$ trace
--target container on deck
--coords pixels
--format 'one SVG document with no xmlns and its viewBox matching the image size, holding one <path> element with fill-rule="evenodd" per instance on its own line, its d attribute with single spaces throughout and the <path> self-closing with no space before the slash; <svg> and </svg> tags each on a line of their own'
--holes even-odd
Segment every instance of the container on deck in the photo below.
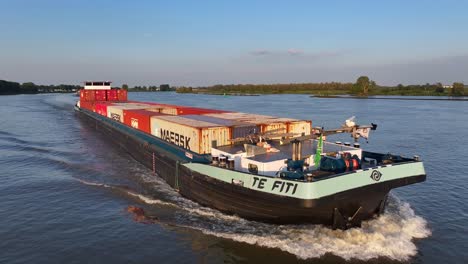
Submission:
<svg viewBox="0 0 468 264">
<path fill-rule="evenodd" d="M 106 101 L 106 90 L 94 90 L 95 96 L 95 101 Z"/>
<path fill-rule="evenodd" d="M 106 90 L 107 101 L 119 101 L 118 96 L 118 94 L 117 89 L 109 89 L 111 90 Z"/>
<path fill-rule="evenodd" d="M 287 132 L 289 133 L 293 133 L 299 135 L 310 135 L 311 133 L 312 121 L 306 120 L 298 120 L 296 121 L 291 121 L 287 123 Z"/>
<path fill-rule="evenodd" d="M 95 105 L 95 112 L 103 116 L 108 116 L 107 111 L 107 107 L 110 105 L 112 105 L 112 103 L 108 102 L 96 102 Z"/>
<path fill-rule="evenodd" d="M 252 124 L 258 126 L 261 130 L 257 132 L 263 132 L 263 133 L 271 131 L 277 133 L 287 133 L 287 123 L 275 117 L 262 115 L 242 113 L 238 112 L 229 112 L 227 113 L 217 113 L 205 114 L 205 115 L 219 118 L 239 121 Z"/>
<path fill-rule="evenodd" d="M 217 146 L 229 145 L 230 143 L 231 136 L 229 127 L 221 126 L 217 124 L 194 120 L 180 116 L 153 116 L 151 119 L 151 134 L 173 144 L 200 154 L 210 153 L 211 151 L 212 142 L 215 141 Z"/>
<path fill-rule="evenodd" d="M 161 108 L 161 113 L 172 115 L 196 115 L 214 113 L 223 113 L 226 111 L 217 110 L 205 109 L 192 107 L 172 106 L 165 106 Z"/>
<path fill-rule="evenodd" d="M 250 134 L 257 132 L 259 132 L 261 128 L 257 125 L 245 122 L 235 120 L 225 119 L 215 117 L 206 115 L 187 115 L 183 117 L 194 120 L 207 122 L 217 124 L 221 126 L 231 127 L 231 134 L 232 138 L 238 138 L 245 137 Z"/>
<path fill-rule="evenodd" d="M 156 116 L 161 115 L 160 113 L 146 110 L 138 109 L 124 109 L 123 112 L 123 123 L 134 128 L 150 134 L 151 132 L 150 120 L 152 116 Z"/>
<path fill-rule="evenodd" d="M 117 95 L 118 101 L 127 101 L 128 99 L 128 91 L 124 89 L 118 89 L 117 91 Z"/>
<path fill-rule="evenodd" d="M 217 113 L 203 114 L 205 115 L 218 118 L 233 120 L 249 123 L 256 125 L 261 129 L 256 132 L 272 132 L 272 134 L 277 133 L 294 133 L 300 135 L 310 135 L 312 122 L 305 120 L 300 120 L 288 118 L 282 118 L 271 116 L 265 115 L 253 114 L 238 112 L 229 112 L 225 113 Z"/>
<path fill-rule="evenodd" d="M 95 112 L 95 103 L 92 101 L 80 101 L 80 108 L 86 109 L 90 111 Z"/>
<path fill-rule="evenodd" d="M 112 104 L 107 107 L 107 117 L 113 119 L 122 123 L 124 122 L 123 116 L 123 110 L 138 109 L 144 109 L 148 106 L 147 105 L 129 104 Z"/>
<path fill-rule="evenodd" d="M 95 90 L 89 90 L 81 89 L 80 92 L 80 101 L 84 101 L 89 102 L 95 101 Z"/>
</svg>

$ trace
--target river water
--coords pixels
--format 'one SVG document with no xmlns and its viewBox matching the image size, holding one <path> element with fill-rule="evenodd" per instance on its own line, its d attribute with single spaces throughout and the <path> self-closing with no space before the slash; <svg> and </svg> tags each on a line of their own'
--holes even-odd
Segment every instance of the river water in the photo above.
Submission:
<svg viewBox="0 0 468 264">
<path fill-rule="evenodd" d="M 0 97 L 0 263 L 402 263 L 468 263 L 468 204 L 467 156 L 468 103 L 445 101 L 351 100 L 312 98 L 300 95 L 270 95 L 249 97 L 201 95 L 166 93 L 130 93 L 131 100 L 153 101 L 314 120 L 313 125 L 333 128 L 340 125 L 346 118 L 354 115 L 361 124 L 373 122 L 380 125 L 368 144 L 360 142 L 365 149 L 411 156 L 418 153 L 424 161 L 427 174 L 427 182 L 392 190 L 387 212 L 380 217 L 364 223 L 362 228 L 343 231 L 333 231 L 323 227 L 311 225 L 279 226 L 252 222 L 202 207 L 182 197 L 144 167 L 106 139 L 106 135 L 97 132 L 77 118 L 72 109 L 76 97 L 69 94 L 57 95 L 20 95 Z M 139 222 L 125 209 L 129 206 L 140 206 L 155 220 L 147 224 Z M 347 142 L 350 138 L 341 136 L 336 138 Z"/>
</svg>

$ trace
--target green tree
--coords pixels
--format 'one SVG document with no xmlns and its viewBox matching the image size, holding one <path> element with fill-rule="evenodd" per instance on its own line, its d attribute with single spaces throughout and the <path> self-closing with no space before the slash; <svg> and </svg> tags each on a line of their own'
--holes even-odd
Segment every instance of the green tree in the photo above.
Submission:
<svg viewBox="0 0 468 264">
<path fill-rule="evenodd" d="M 30 82 L 26 82 L 21 85 L 21 89 L 23 93 L 37 93 L 38 90 L 36 85 L 34 83 Z"/>
<path fill-rule="evenodd" d="M 463 83 L 455 82 L 452 87 L 451 91 L 451 95 L 454 96 L 463 96 L 464 94 L 464 85 Z"/>
<path fill-rule="evenodd" d="M 123 84 L 122 87 L 122 89 L 126 90 L 130 89 L 129 88 L 127 84 Z"/>
<path fill-rule="evenodd" d="M 360 76 L 357 80 L 355 84 L 353 86 L 351 90 L 351 93 L 354 94 L 364 95 L 368 95 L 369 91 L 369 87 L 371 86 L 371 82 L 367 76 Z"/>
</svg>

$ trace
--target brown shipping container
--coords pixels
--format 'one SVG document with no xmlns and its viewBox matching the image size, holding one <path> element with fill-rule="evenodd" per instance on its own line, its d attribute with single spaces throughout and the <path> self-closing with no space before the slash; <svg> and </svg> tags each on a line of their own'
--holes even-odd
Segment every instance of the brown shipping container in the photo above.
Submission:
<svg viewBox="0 0 468 264">
<path fill-rule="evenodd" d="M 125 109 L 127 110 L 123 110 L 124 122 L 125 124 L 134 128 L 145 132 L 149 134 L 151 134 L 150 118 L 153 116 L 159 116 L 163 114 L 159 114 L 161 113 L 146 110 L 132 109 Z"/>
<path fill-rule="evenodd" d="M 224 127 L 213 123 L 194 120 L 180 116 L 153 116 L 151 119 L 151 134 L 155 136 L 171 143 L 197 153 L 202 154 L 210 153 L 211 151 L 212 142 L 215 141 L 218 146 L 229 145 L 231 136 L 229 127 Z"/>
</svg>

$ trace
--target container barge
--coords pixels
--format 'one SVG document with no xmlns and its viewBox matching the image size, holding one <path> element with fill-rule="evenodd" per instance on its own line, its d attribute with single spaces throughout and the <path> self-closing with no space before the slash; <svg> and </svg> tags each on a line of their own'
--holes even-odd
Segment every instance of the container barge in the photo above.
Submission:
<svg viewBox="0 0 468 264">
<path fill-rule="evenodd" d="M 384 212 L 389 191 L 394 188 L 425 181 L 426 175 L 422 162 L 418 156 L 407 158 L 395 155 L 375 153 L 362 150 L 357 142 L 358 138 L 368 138 L 370 130 L 376 130 L 376 125 L 360 126 L 350 119 L 339 129 L 325 130 L 321 128 L 313 129 L 311 121 L 158 103 L 128 101 L 126 90 L 111 88 L 110 82 L 86 82 L 75 108 L 80 117 L 102 132 L 141 163 L 163 179 L 183 196 L 202 205 L 251 220 L 282 224 L 310 223 L 327 225 L 335 229 L 345 229 L 358 226 L 364 221 Z M 338 133 L 349 133 L 356 143 L 327 142 L 324 137 Z"/>
</svg>

